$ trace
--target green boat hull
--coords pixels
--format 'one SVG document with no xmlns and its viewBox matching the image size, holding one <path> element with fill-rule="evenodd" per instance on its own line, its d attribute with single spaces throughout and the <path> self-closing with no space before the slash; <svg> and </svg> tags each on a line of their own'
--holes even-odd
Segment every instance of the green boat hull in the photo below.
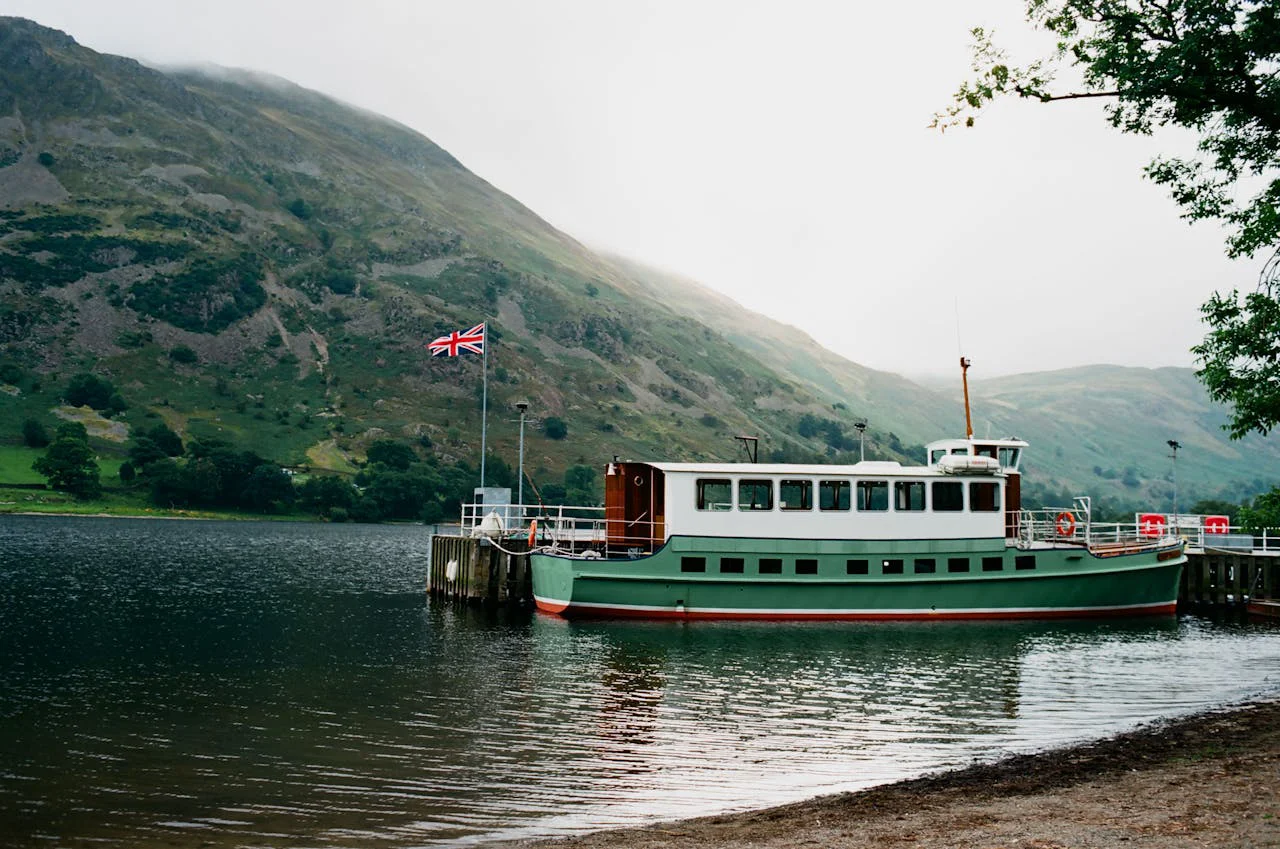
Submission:
<svg viewBox="0 0 1280 849">
<path fill-rule="evenodd" d="M 652 555 L 621 559 L 587 559 L 540 553 L 531 556 L 534 599 L 540 610 L 567 617 L 802 619 L 984 619 L 1174 614 L 1184 555 L 1179 544 L 1098 555 L 1078 546 L 1048 546 L 1025 550 L 1005 546 L 1003 540 L 780 540 L 674 537 Z"/>
</svg>

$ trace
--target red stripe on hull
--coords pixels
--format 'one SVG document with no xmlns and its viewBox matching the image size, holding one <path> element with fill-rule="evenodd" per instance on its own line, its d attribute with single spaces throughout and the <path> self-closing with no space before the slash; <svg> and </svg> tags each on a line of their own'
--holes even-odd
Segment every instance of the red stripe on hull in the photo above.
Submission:
<svg viewBox="0 0 1280 849">
<path fill-rule="evenodd" d="M 1175 615 L 1176 602 L 1159 605 L 1101 609 L 1086 608 L 1067 610 L 1039 611 L 985 611 L 959 612 L 937 611 L 874 613 L 865 612 L 800 614 L 785 612 L 721 612 L 658 610 L 637 610 L 622 608 L 592 607 L 577 607 L 567 603 L 549 603 L 539 599 L 536 603 L 539 610 L 566 618 L 597 619 L 627 618 L 634 619 L 752 620 L 759 621 L 892 621 L 959 620 L 1069 619 L 1161 615 Z"/>
</svg>

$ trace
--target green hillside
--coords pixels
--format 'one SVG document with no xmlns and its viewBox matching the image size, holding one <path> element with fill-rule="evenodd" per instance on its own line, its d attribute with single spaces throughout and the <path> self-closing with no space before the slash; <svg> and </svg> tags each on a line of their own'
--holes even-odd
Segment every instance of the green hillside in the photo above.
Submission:
<svg viewBox="0 0 1280 849">
<path fill-rule="evenodd" d="M 466 169 L 451 155 L 414 130 L 274 77 L 239 71 L 160 71 L 84 48 L 66 35 L 22 19 L 0 18 L 0 423 L 0 445 L 15 445 L 24 419 L 86 418 L 96 450 L 116 463 L 134 434 L 162 422 L 185 438 L 221 438 L 282 464 L 351 473 L 377 439 L 391 438 L 442 464 L 479 463 L 481 360 L 429 357 L 422 345 L 437 335 L 489 322 L 490 453 L 514 466 L 517 430 L 514 402 L 526 400 L 535 419 L 560 419 L 567 434 L 528 429 L 526 467 L 537 481 L 558 480 L 568 465 L 598 464 L 607 457 L 740 459 L 737 433 L 761 436 L 761 457 L 849 459 L 855 447 L 854 421 L 869 420 L 868 457 L 920 460 L 919 443 L 962 432 L 963 414 L 957 396 L 847 362 L 794 328 L 779 324 L 691 281 L 588 249 Z M 1043 374 L 983 384 L 980 426 L 1033 439 L 1033 468 L 1065 486 L 1097 483 L 1119 498 L 1160 496 L 1159 446 L 1168 423 L 1184 424 L 1188 484 L 1243 493 L 1280 478 L 1280 459 L 1265 442 L 1230 445 L 1214 427 L 1226 417 L 1208 403 L 1188 373 L 1172 371 L 1155 384 L 1138 379 L 1101 394 Z M 70 377 L 86 371 L 111 379 L 126 409 L 107 419 L 61 406 Z M 1132 464 L 1140 486 L 1116 482 Z"/>
<path fill-rule="evenodd" d="M 975 434 L 1016 434 L 1033 443 L 1028 462 L 1028 479 L 1053 482 L 1053 489 L 1170 509 L 1172 505 L 1174 464 L 1168 440 L 1178 441 L 1177 474 L 1179 508 L 1188 508 L 1195 500 L 1217 498 L 1235 502 L 1275 486 L 1280 465 L 1280 440 L 1251 436 L 1234 443 L 1225 437 L 1226 411 L 1212 404 L 1191 369 L 1093 366 L 978 381 L 971 385 Z"/>
</svg>

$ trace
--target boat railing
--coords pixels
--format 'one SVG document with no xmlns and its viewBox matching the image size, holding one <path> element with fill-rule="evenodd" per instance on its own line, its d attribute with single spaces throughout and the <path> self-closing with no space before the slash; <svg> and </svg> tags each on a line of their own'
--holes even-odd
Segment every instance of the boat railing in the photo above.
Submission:
<svg viewBox="0 0 1280 849">
<path fill-rule="evenodd" d="M 1051 543 L 1084 547 L 1095 553 L 1119 553 L 1169 545 L 1177 538 L 1170 534 L 1151 534 L 1134 522 L 1093 522 L 1087 505 L 1078 504 L 1074 507 L 1059 509 L 1021 510 L 1013 526 L 1017 528 L 1016 543 L 1023 548 L 1038 544 Z"/>
<path fill-rule="evenodd" d="M 461 531 L 463 535 L 531 542 L 538 547 L 571 552 L 594 550 L 606 556 L 611 553 L 634 553 L 651 550 L 655 530 L 653 521 L 640 520 L 606 519 L 604 507 L 570 505 L 464 504 L 462 508 Z"/>
</svg>

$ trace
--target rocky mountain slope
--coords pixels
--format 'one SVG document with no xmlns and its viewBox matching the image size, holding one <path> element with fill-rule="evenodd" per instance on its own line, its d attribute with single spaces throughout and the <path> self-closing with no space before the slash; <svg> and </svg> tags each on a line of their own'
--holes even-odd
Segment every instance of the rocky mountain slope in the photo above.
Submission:
<svg viewBox="0 0 1280 849">
<path fill-rule="evenodd" d="M 869 456 L 917 459 L 916 444 L 962 430 L 958 399 L 843 360 L 796 330 L 748 311 L 697 283 L 592 251 L 472 173 L 447 152 L 411 129 L 276 78 L 230 70 L 161 71 L 81 47 L 69 36 L 20 19 L 0 18 L 0 384 L 0 435 L 16 434 L 22 417 L 48 414 L 69 376 L 87 370 L 113 379 L 128 404 L 114 438 L 157 417 L 185 435 L 220 436 L 284 462 L 348 470 L 372 438 L 385 435 L 414 440 L 446 461 L 478 461 L 480 358 L 429 358 L 422 344 L 437 335 L 489 322 L 490 451 L 512 463 L 515 453 L 514 402 L 528 401 L 533 417 L 561 419 L 569 432 L 559 440 L 530 429 L 526 465 L 537 477 L 617 455 L 676 459 L 741 457 L 733 434 L 761 435 L 763 456 L 848 456 L 855 419 L 870 420 Z M 1154 495 L 1159 464 L 1143 458 L 1141 487 L 1125 486 L 1121 459 L 1104 464 L 1116 477 L 1083 471 L 1074 448 L 1060 455 L 1047 445 L 1075 435 L 1056 412 L 1055 384 L 1032 380 L 992 383 L 986 419 L 997 431 L 1044 437 L 1039 468 L 1067 484 L 1096 482 L 1118 495 Z M 1280 469 L 1274 449 L 1231 446 L 1211 425 L 1223 417 L 1180 378 L 1177 410 L 1203 425 L 1196 439 L 1227 465 L 1198 471 L 1204 486 L 1243 486 Z M 1090 444 L 1146 451 L 1151 416 L 1111 420 L 1103 407 L 1088 421 Z M 1154 416 L 1169 386 L 1144 389 Z"/>
</svg>

